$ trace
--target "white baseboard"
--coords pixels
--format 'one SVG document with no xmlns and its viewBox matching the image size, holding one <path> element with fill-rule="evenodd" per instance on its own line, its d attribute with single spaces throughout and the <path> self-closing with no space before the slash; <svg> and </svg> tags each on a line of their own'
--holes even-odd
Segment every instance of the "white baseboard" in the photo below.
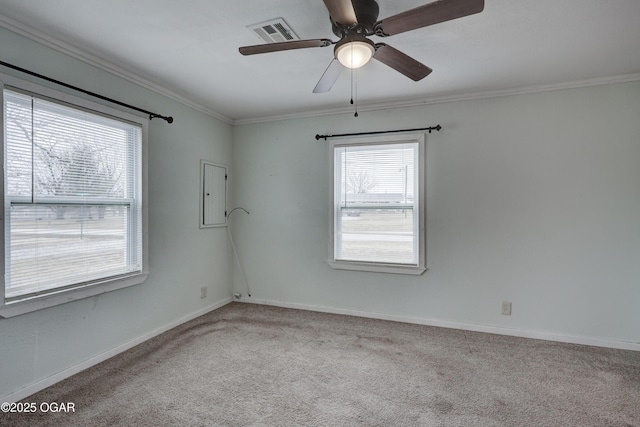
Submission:
<svg viewBox="0 0 640 427">
<path fill-rule="evenodd" d="M 0 397 L 0 402 L 17 402 L 29 396 L 84 370 L 104 361 L 137 345 L 178 326 L 228 304 L 232 302 L 232 298 L 229 297 L 188 315 L 178 319 L 163 326 L 107 351 L 92 357 L 82 362 L 53 375 L 38 381 L 24 388 L 10 394 Z"/>
<path fill-rule="evenodd" d="M 625 350 L 640 351 L 640 343 L 606 340 L 588 337 L 568 335 L 542 331 L 536 331 L 506 328 L 495 326 L 446 321 L 435 319 L 408 317 L 378 313 L 304 304 L 249 298 L 235 299 L 236 302 L 257 304 L 312 311 L 353 316 L 431 326 L 487 333 L 519 337 L 551 341 L 617 349 Z"/>
</svg>

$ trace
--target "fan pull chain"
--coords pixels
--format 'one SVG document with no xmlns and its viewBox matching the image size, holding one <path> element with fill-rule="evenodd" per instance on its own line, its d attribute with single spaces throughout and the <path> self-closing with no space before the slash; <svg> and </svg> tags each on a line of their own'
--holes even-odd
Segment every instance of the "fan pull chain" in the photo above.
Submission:
<svg viewBox="0 0 640 427">
<path fill-rule="evenodd" d="M 355 104 L 355 110 L 354 117 L 358 117 L 359 115 L 357 110 L 358 106 L 357 101 L 357 69 L 351 68 L 351 97 L 350 104 L 353 105 Z M 355 103 L 354 101 L 355 98 Z"/>
<path fill-rule="evenodd" d="M 355 82 L 354 86 L 355 96 L 355 110 L 354 117 L 358 118 L 357 117 L 359 116 L 358 111 L 358 95 L 357 86 L 358 80 L 357 82 L 358 73 L 356 68 L 355 73 Z"/>
<path fill-rule="evenodd" d="M 354 70 L 352 67 L 350 70 L 350 85 L 351 95 L 350 104 L 353 105 L 354 105 L 354 89 L 353 91 L 354 85 L 354 77 L 353 72 L 354 74 Z"/>
</svg>

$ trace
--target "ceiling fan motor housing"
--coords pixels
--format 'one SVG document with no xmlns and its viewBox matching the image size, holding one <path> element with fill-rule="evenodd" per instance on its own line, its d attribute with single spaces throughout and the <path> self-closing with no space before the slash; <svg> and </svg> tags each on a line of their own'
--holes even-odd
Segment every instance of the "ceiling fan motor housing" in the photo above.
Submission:
<svg viewBox="0 0 640 427">
<path fill-rule="evenodd" d="M 372 35 L 374 26 L 377 22 L 379 14 L 379 6 L 375 0 L 352 0 L 353 7 L 358 21 L 356 25 L 346 25 L 337 23 L 331 18 L 332 30 L 335 35 L 341 38 L 353 33 L 367 35 Z"/>
</svg>

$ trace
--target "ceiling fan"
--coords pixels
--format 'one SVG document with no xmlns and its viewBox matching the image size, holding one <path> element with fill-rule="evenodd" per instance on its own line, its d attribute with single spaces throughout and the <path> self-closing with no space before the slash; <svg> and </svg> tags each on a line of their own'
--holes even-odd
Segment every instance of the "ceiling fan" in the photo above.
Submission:
<svg viewBox="0 0 640 427">
<path fill-rule="evenodd" d="M 239 47 L 241 55 L 249 55 L 288 50 L 318 47 L 326 47 L 334 44 L 334 58 L 314 89 L 314 93 L 329 92 L 345 67 L 354 69 L 364 66 L 372 57 L 415 81 L 419 81 L 431 73 L 432 69 L 385 43 L 375 43 L 367 37 L 371 36 L 386 37 L 446 21 L 478 13 L 484 9 L 484 0 L 438 0 L 378 21 L 379 7 L 375 0 L 323 0 L 329 12 L 333 33 L 341 39 L 337 42 L 327 39 L 310 39 Z"/>
</svg>

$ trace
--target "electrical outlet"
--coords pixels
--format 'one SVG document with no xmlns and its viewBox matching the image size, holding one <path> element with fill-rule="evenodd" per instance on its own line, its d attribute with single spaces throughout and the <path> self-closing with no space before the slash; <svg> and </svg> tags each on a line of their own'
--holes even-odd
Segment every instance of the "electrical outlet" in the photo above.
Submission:
<svg viewBox="0 0 640 427">
<path fill-rule="evenodd" d="M 501 314 L 504 315 L 511 315 L 511 311 L 512 303 L 509 301 L 503 301 L 501 307 Z"/>
<path fill-rule="evenodd" d="M 201 287 L 201 293 L 200 298 L 203 299 L 207 297 L 207 287 Z"/>
</svg>

